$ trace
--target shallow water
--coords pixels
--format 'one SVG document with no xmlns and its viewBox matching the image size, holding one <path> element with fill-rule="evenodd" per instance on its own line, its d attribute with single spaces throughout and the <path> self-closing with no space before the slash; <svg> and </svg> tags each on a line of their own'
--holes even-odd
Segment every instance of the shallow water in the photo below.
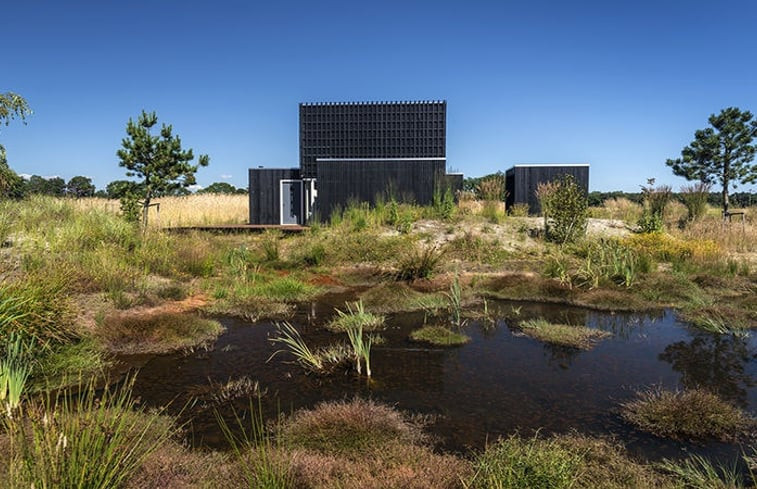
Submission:
<svg viewBox="0 0 757 489">
<path fill-rule="evenodd" d="M 229 318 L 219 318 L 227 329 L 210 351 L 160 356 L 123 357 L 125 364 L 141 366 L 134 392 L 148 407 L 171 403 L 171 410 L 182 410 L 181 418 L 188 419 L 191 440 L 196 444 L 220 447 L 225 445 L 212 408 L 190 403 L 192 395 L 210 385 L 246 376 L 257 381 L 266 392 L 261 401 L 267 416 L 313 406 L 319 402 L 362 396 L 385 402 L 408 412 L 434 416 L 429 431 L 437 437 L 441 447 L 458 452 L 483 447 L 487 441 L 513 433 L 564 433 L 573 430 L 592 435 L 616 435 L 636 457 L 652 460 L 695 452 L 720 459 L 734 459 L 742 452 L 739 446 L 720 443 L 695 445 L 660 439 L 641 432 L 624 422 L 618 414 L 619 404 L 632 398 L 635 390 L 657 384 L 665 388 L 706 387 L 753 414 L 757 408 L 757 345 L 754 339 L 712 335 L 687 326 L 668 311 L 653 315 L 599 313 L 565 305 L 489 302 L 489 313 L 500 318 L 494 322 L 470 321 L 464 330 L 473 340 L 465 346 L 449 348 L 426 347 L 406 340 L 410 332 L 428 320 L 422 312 L 389 316 L 387 329 L 381 333 L 387 341 L 372 350 L 373 381 L 358 378 L 353 372 L 340 371 L 330 376 L 308 375 L 284 353 L 267 361 L 276 348 L 268 341 L 275 328 L 270 322 L 252 324 Z M 534 317 L 598 328 L 614 334 L 587 352 L 547 345 L 519 334 L 507 324 Z M 303 308 L 293 321 L 310 347 L 346 340 L 346 336 L 328 332 L 323 327 L 333 312 L 333 305 L 343 303 L 344 297 L 336 296 L 330 300 Z M 242 413 L 250 407 L 247 397 L 234 401 L 233 408 Z M 225 418 L 232 419 L 232 405 L 226 403 L 217 408 Z"/>
</svg>

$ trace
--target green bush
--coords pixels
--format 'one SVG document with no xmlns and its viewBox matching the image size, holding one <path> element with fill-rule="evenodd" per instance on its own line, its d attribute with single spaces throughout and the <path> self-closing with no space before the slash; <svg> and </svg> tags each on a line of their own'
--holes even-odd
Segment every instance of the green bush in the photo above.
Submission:
<svg viewBox="0 0 757 489">
<path fill-rule="evenodd" d="M 577 183 L 572 175 L 565 174 L 552 182 L 538 185 L 537 192 L 544 218 L 546 238 L 550 241 L 562 244 L 575 241 L 585 235 L 587 223 L 587 197 L 584 189 Z"/>
</svg>

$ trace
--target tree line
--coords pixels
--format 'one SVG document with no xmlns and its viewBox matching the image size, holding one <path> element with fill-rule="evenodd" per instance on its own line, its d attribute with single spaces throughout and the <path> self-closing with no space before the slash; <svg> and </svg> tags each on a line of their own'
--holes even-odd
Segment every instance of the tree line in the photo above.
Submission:
<svg viewBox="0 0 757 489">
<path fill-rule="evenodd" d="M 2 193 L 5 198 L 19 199 L 32 195 L 47 195 L 57 197 L 69 197 L 74 198 L 97 197 L 112 199 L 120 199 L 129 194 L 139 194 L 143 186 L 142 183 L 129 180 L 116 180 L 109 183 L 102 189 L 97 189 L 91 178 L 84 176 L 75 176 L 68 180 L 56 176 L 47 178 L 37 175 L 33 175 L 27 179 L 16 175 L 15 178 L 11 177 L 12 181 Z M 239 188 L 226 182 L 215 182 L 193 193 L 199 194 L 247 194 L 247 188 Z M 185 186 L 160 193 L 155 197 L 176 196 L 183 196 L 193 194 Z"/>
</svg>

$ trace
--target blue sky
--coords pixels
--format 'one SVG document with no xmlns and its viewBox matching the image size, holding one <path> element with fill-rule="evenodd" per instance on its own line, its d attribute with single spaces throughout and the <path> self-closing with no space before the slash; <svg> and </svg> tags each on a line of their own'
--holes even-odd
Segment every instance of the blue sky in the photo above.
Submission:
<svg viewBox="0 0 757 489">
<path fill-rule="evenodd" d="M 711 114 L 731 105 L 757 112 L 757 1 L 491 1 L 358 1 L 198 2 L 171 0 L 115 2 L 12 1 L 2 5 L 0 92 L 13 91 L 25 96 L 35 112 L 26 126 L 16 123 L 0 128 L 0 140 L 7 147 L 10 164 L 18 173 L 62 176 L 87 175 L 100 187 L 125 175 L 115 155 L 125 134 L 126 121 L 144 109 L 153 110 L 181 136 L 184 146 L 210 155 L 211 165 L 197 173 L 202 186 L 219 180 L 246 187 L 246 169 L 255 166 L 298 166 L 297 104 L 302 101 L 338 101 L 440 99 L 448 100 L 447 164 L 471 177 L 506 169 L 516 163 L 590 162 L 592 190 L 636 190 L 649 176 L 677 187 L 684 183 L 664 165 L 665 158 L 676 157 Z"/>
</svg>

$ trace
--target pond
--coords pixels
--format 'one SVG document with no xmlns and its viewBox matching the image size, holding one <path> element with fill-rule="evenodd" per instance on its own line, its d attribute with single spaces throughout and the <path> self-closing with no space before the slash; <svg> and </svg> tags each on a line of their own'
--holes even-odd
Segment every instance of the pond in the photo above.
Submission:
<svg viewBox="0 0 757 489">
<path fill-rule="evenodd" d="M 372 347 L 373 380 L 358 378 L 354 372 L 340 371 L 328 376 L 308 374 L 285 353 L 268 359 L 277 348 L 268 339 L 276 330 L 271 322 L 250 323 L 230 318 L 219 318 L 227 330 L 209 351 L 170 355 L 122 357 L 123 363 L 140 368 L 134 392 L 147 407 L 169 404 L 189 422 L 189 437 L 194 444 L 223 448 L 224 440 L 216 420 L 216 410 L 229 419 L 250 408 L 248 396 L 213 407 L 201 402 L 191 403 L 192 396 L 211 385 L 245 377 L 258 382 L 264 393 L 261 402 L 267 417 L 313 406 L 319 402 L 365 396 L 409 412 L 431 416 L 429 429 L 442 449 L 464 452 L 511 433 L 565 433 L 575 430 L 588 435 L 612 435 L 624 443 L 632 454 L 649 461 L 695 453 L 730 461 L 739 456 L 742 448 L 724 443 L 690 444 L 661 439 L 636 430 L 619 416 L 619 404 L 632 398 L 635 390 L 657 385 L 667 388 L 704 387 L 753 414 L 757 405 L 757 351 L 754 339 L 708 334 L 679 322 L 670 310 L 652 314 L 609 314 L 560 305 L 499 301 L 487 304 L 492 315 L 495 321 L 472 320 L 464 327 L 472 342 L 457 348 L 428 347 L 408 341 L 409 333 L 430 319 L 423 312 L 389 315 L 383 344 Z M 545 344 L 520 334 L 512 325 L 521 319 L 536 318 L 605 330 L 613 334 L 587 352 Z M 323 327 L 333 314 L 334 305 L 343 306 L 344 297 L 334 296 L 329 300 L 303 307 L 292 321 L 310 347 L 346 341 L 346 336 L 329 332 Z"/>
</svg>

